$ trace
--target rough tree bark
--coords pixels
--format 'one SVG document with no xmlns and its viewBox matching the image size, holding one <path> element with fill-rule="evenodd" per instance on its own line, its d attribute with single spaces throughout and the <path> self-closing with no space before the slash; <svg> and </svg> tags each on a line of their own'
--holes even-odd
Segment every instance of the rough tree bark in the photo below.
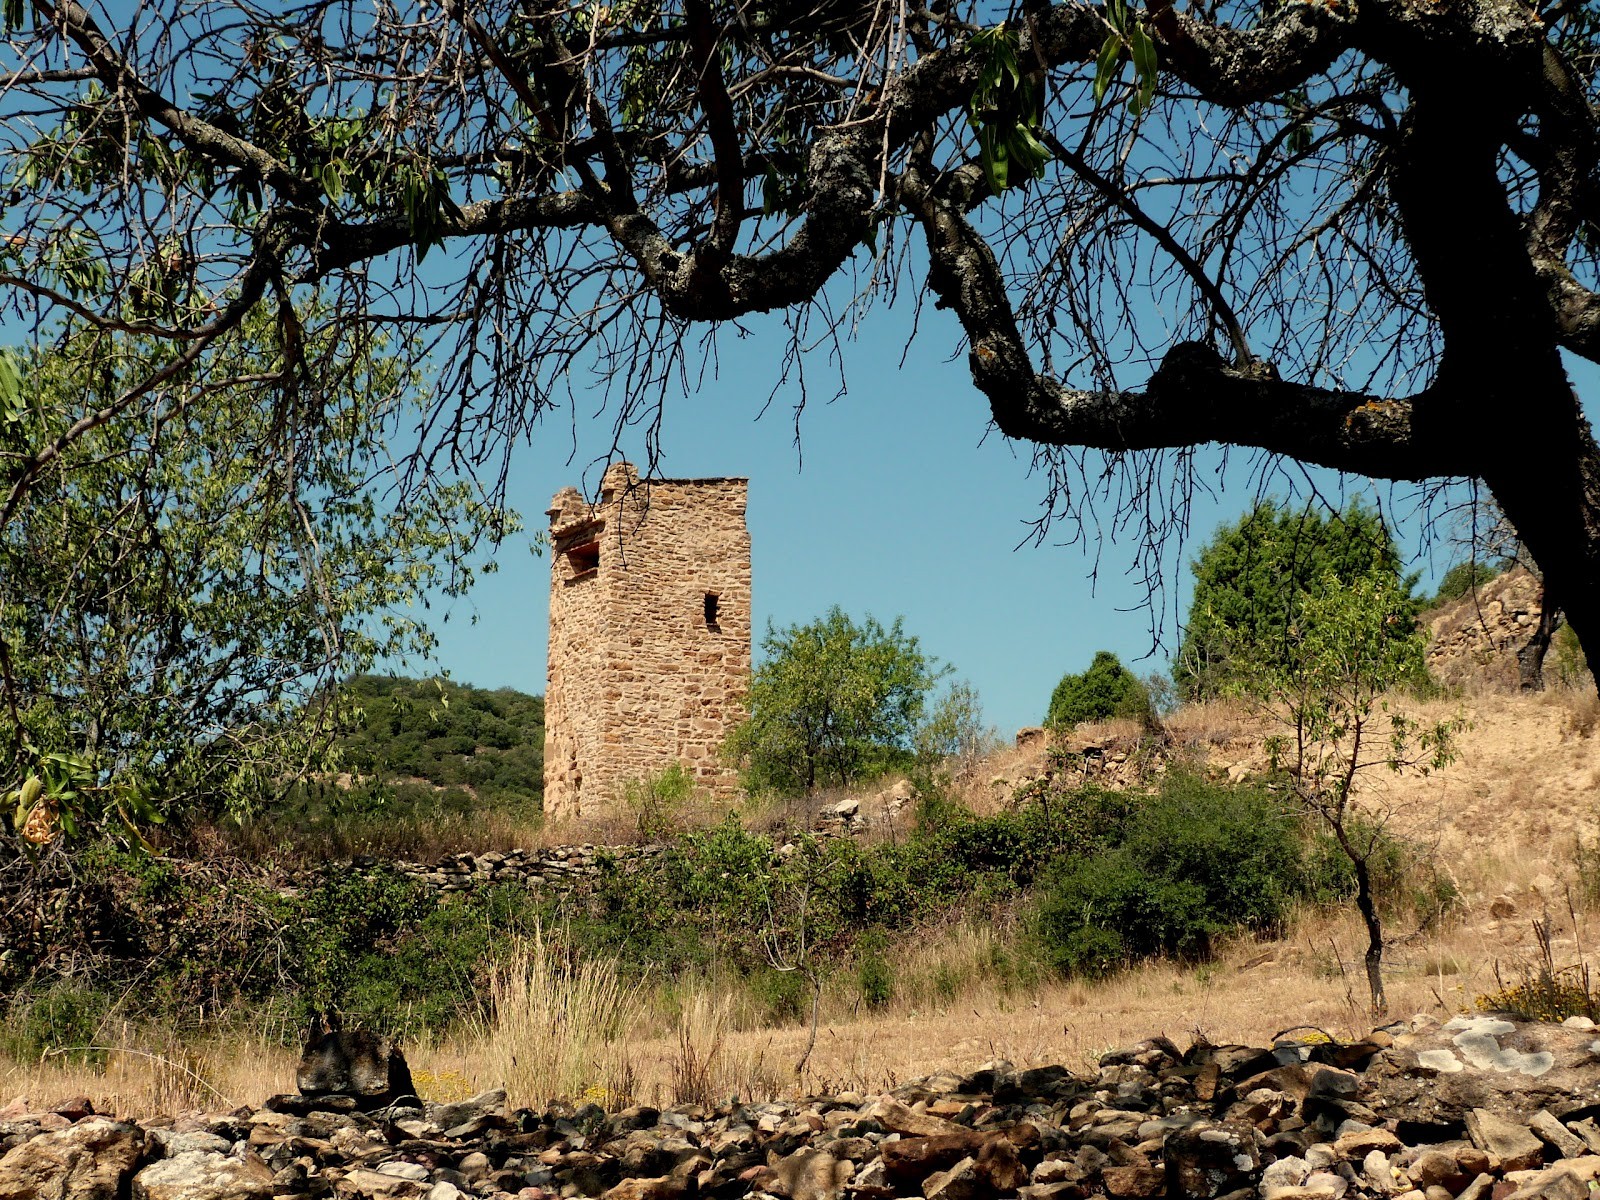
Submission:
<svg viewBox="0 0 1600 1200">
<path fill-rule="evenodd" d="M 1519 672 L 1519 688 L 1524 691 L 1542 691 L 1544 687 L 1543 666 L 1554 635 L 1563 622 L 1561 611 L 1551 606 L 1548 595 L 1541 589 L 1540 600 L 1541 606 L 1540 617 L 1529 640 L 1517 653 Z"/>
</svg>

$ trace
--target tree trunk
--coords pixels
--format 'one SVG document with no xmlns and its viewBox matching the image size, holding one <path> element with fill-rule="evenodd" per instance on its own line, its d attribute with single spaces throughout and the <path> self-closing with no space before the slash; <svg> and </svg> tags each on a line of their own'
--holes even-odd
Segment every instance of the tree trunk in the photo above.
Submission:
<svg viewBox="0 0 1600 1200">
<path fill-rule="evenodd" d="M 1522 691 L 1541 691 L 1544 687 L 1542 672 L 1544 661 L 1554 635 L 1562 623 L 1561 611 L 1551 603 L 1547 590 L 1541 590 L 1541 610 L 1539 620 L 1529 641 L 1518 651 L 1519 685 Z"/>
<path fill-rule="evenodd" d="M 1541 456 L 1542 473 L 1536 464 L 1515 462 L 1514 455 L 1484 472 L 1485 481 L 1543 574 L 1541 622 L 1528 648 L 1518 656 L 1523 688 L 1538 687 L 1544 654 L 1562 620 L 1570 623 L 1591 661 L 1600 661 L 1600 453 L 1588 424 L 1563 377 L 1564 404 L 1545 400 L 1538 405 L 1545 411 L 1530 418 L 1551 430 L 1552 444 L 1560 447 L 1553 466 Z M 1545 384 L 1545 391 L 1555 391 L 1554 381 Z"/>
<path fill-rule="evenodd" d="M 1373 1015 L 1380 1016 L 1386 1013 L 1387 1007 L 1381 972 L 1383 945 L 1383 935 L 1381 923 L 1372 892 L 1370 874 L 1366 857 L 1355 857 L 1353 861 L 1358 888 L 1356 902 L 1368 933 L 1369 943 L 1364 959 Z"/>
</svg>

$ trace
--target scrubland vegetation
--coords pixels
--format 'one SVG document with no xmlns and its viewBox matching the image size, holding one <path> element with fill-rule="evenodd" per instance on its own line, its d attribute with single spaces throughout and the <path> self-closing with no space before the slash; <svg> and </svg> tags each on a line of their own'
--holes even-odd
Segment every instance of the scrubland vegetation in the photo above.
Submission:
<svg viewBox="0 0 1600 1200">
<path fill-rule="evenodd" d="M 1293 656 L 1211 630 L 1199 698 L 1180 708 L 1106 654 L 1061 681 L 1045 715 L 1057 739 L 1123 749 L 1131 774 L 1095 778 L 1064 742 L 1031 752 L 1001 748 L 967 686 L 939 687 L 944 671 L 900 628 L 831 613 L 813 625 L 773 633 L 752 696 L 752 723 L 729 743 L 751 786 L 736 811 L 704 807 L 681 769 L 638 781 L 621 796 L 616 824 L 590 838 L 664 843 L 660 855 L 627 865 L 602 855 L 598 875 L 570 895 L 489 884 L 442 898 L 385 860 L 561 838 L 537 816 L 542 703 L 518 693 L 362 675 L 345 685 L 351 720 L 329 759 L 340 768 L 296 784 L 273 809 L 230 822 L 198 817 L 152 833 L 158 854 L 123 838 L 51 846 L 26 861 L 68 871 L 75 899 L 111 937 L 55 950 L 41 964 L 0 958 L 12 989 L 0 1042 L 0 1091 L 84 1091 L 134 1109 L 204 1105 L 289 1087 L 295 1044 L 311 1013 L 332 1008 L 405 1041 L 425 1094 L 443 1097 L 505 1082 L 520 1100 L 685 1098 L 885 1084 L 909 1074 L 994 1056 L 1080 1064 L 1118 1039 L 1162 1029 L 1255 1039 L 1307 1017 L 1356 1032 L 1373 1018 L 1361 962 L 1374 921 L 1355 923 L 1353 898 L 1388 930 L 1390 1004 L 1459 1009 L 1490 993 L 1538 1002 L 1570 985 L 1551 951 L 1525 975 L 1492 976 L 1470 925 L 1494 874 L 1525 881 L 1533 867 L 1443 845 L 1408 809 L 1425 782 L 1400 749 L 1449 728 L 1469 701 L 1492 722 L 1508 697 L 1445 696 L 1424 677 L 1408 582 L 1356 554 L 1350 580 L 1321 558 L 1318 575 L 1272 572 L 1295 582 L 1282 611 L 1303 627 Z M 1574 941 L 1600 893 L 1600 851 L 1579 838 L 1549 868 L 1573 889 L 1568 921 Z M 1586 745 L 1596 725 L 1581 693 L 1557 689 L 1541 702 L 1565 711 L 1561 737 Z M 854 836 L 820 836 L 813 819 L 847 799 L 865 814 Z M 848 720 L 830 723 L 805 681 L 866 698 Z M 1389 771 L 1372 773 L 1342 738 L 1364 727 Z M 373 859 L 305 874 L 328 851 Z M 1217 538 L 1252 536 L 1257 513 Z M 1210 586 L 1221 607 L 1228 573 L 1214 571 Z"/>
</svg>

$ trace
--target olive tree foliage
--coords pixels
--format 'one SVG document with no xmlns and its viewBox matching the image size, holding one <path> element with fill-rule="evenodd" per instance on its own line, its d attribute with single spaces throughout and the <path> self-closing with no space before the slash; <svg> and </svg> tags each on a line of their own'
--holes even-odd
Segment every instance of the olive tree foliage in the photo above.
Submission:
<svg viewBox="0 0 1600 1200">
<path fill-rule="evenodd" d="M 1385 810 L 1371 798 L 1358 795 L 1358 783 L 1379 771 L 1426 774 L 1446 767 L 1455 757 L 1456 736 L 1466 727 L 1460 718 L 1426 721 L 1408 715 L 1392 692 L 1424 671 L 1427 636 L 1415 623 L 1415 603 L 1391 571 L 1378 567 L 1344 579 L 1329 568 L 1294 599 L 1287 634 L 1293 653 L 1281 654 L 1272 646 L 1238 666 L 1267 711 L 1282 722 L 1285 732 L 1271 736 L 1267 746 L 1308 813 L 1326 829 L 1351 864 L 1356 884 L 1356 903 L 1369 937 L 1364 963 L 1374 1013 L 1387 1008 L 1382 977 L 1383 923 L 1374 892 L 1370 862 L 1383 845 Z"/>
<path fill-rule="evenodd" d="M 814 621 L 781 629 L 769 625 L 746 699 L 748 718 L 730 734 L 726 748 L 729 758 L 741 765 L 750 789 L 788 795 L 805 794 L 820 786 L 849 784 L 912 761 L 925 720 L 928 699 L 944 672 L 897 619 L 887 627 L 869 615 L 859 624 L 836 606 Z M 928 730 L 935 742 L 961 741 L 947 729 Z M 943 714 L 940 726 L 959 724 L 959 714 Z"/>
<path fill-rule="evenodd" d="M 1481 480 L 1516 527 L 1578 631 L 1600 628 L 1600 452 L 1564 370 L 1562 352 L 1600 362 L 1596 84 L 1600 10 L 1572 0 L 1347 0 L 1311 3 L 1241 0 L 884 4 L 847 0 L 632 0 L 607 6 L 532 0 L 139 1 L 104 7 L 82 0 L 7 0 L 1 152 L 12 188 L 0 232 L 4 304 L 25 321 L 47 312 L 75 332 L 133 329 L 166 345 L 150 374 L 7 456 L 0 524 L 64 447 L 104 422 L 142 419 L 161 390 L 247 314 L 318 285 L 349 324 L 391 323 L 419 331 L 443 371 L 439 405 L 419 429 L 424 464 L 450 460 L 504 473 L 504 450 L 574 388 L 598 383 L 620 425 L 659 416 L 660 401 L 715 351 L 715 329 L 778 312 L 790 333 L 782 373 L 800 372 L 802 349 L 844 332 L 877 300 L 941 304 L 959 320 L 972 379 L 1000 433 L 1036 445 L 1055 511 L 1093 519 L 1102 500 L 1138 539 L 1147 580 L 1159 579 L 1161 541 L 1187 517 L 1195 446 L 1219 442 L 1385 481 Z M 1492 435 L 1512 417 L 1538 434 L 1538 454 Z M 282 370 L 299 379 L 317 372 L 315 355 L 296 351 Z"/>
<path fill-rule="evenodd" d="M 414 373 L 379 340 L 356 342 L 322 309 L 307 306 L 295 318 L 305 340 L 333 369 L 320 376 L 316 422 L 288 440 L 266 390 L 281 368 L 276 321 L 258 313 L 209 344 L 196 374 L 168 384 L 148 421 L 100 424 L 47 463 L 0 538 L 0 663 L 7 684 L 0 725 L 0 830 L 42 847 L 64 834 L 123 833 L 180 809 L 241 816 L 320 766 L 345 711 L 336 683 L 385 655 L 425 655 L 433 640 L 415 605 L 433 589 L 455 594 L 470 583 L 481 554 L 516 523 L 462 483 L 437 483 L 404 510 L 387 502 L 383 485 L 396 468 L 382 431 L 416 402 Z M 66 341 L 51 353 L 8 355 L 0 402 L 0 453 L 19 453 L 84 410 L 112 401 L 164 359 L 164 347 L 140 335 Z"/>
</svg>

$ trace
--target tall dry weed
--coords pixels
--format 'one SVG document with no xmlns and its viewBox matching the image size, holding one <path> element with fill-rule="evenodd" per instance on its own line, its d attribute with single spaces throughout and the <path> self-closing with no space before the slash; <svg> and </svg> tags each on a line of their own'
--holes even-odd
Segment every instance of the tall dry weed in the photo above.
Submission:
<svg viewBox="0 0 1600 1200">
<path fill-rule="evenodd" d="M 482 1076 L 502 1083 L 513 1105 L 541 1107 L 555 1100 L 593 1101 L 611 1109 L 624 1108 L 635 1100 L 637 1078 L 629 1051 L 630 1034 L 645 1016 L 640 990 L 621 979 L 615 961 L 599 957 L 577 961 L 550 942 L 540 928 L 531 937 L 518 939 L 493 970 L 490 984 L 491 1012 L 486 1016 L 478 1039 Z"/>
<path fill-rule="evenodd" d="M 731 1015 L 731 1004 L 726 996 L 714 999 L 702 992 L 696 992 L 684 1005 L 677 1024 L 677 1053 L 672 1063 L 672 1095 L 674 1104 L 696 1104 L 709 1106 L 715 1103 L 721 1080 L 720 1076 Z"/>
</svg>

